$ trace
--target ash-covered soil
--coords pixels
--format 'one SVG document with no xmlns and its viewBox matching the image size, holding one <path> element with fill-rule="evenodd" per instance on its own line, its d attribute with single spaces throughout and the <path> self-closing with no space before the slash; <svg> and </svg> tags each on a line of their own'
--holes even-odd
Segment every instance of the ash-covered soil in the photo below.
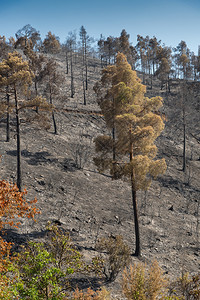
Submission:
<svg viewBox="0 0 200 300">
<path fill-rule="evenodd" d="M 18 243 L 23 243 L 30 239 L 39 239 L 43 238 L 48 221 L 60 220 L 62 228 L 70 231 L 73 239 L 87 258 L 97 254 L 95 250 L 95 244 L 98 238 L 112 234 L 122 236 L 134 253 L 134 225 L 130 187 L 129 183 L 121 180 L 113 181 L 108 174 L 99 174 L 93 163 L 93 157 L 95 153 L 93 140 L 97 136 L 106 132 L 104 120 L 100 113 L 93 90 L 93 85 L 100 77 L 100 65 L 98 60 L 90 59 L 89 72 L 89 88 L 86 92 L 87 106 L 83 106 L 83 95 L 81 81 L 80 65 L 77 61 L 74 71 L 75 79 L 75 92 L 74 99 L 70 98 L 70 74 L 67 75 L 64 56 L 60 55 L 57 59 L 60 71 L 65 79 L 61 92 L 65 95 L 66 99 L 61 101 L 57 99 L 55 103 L 56 109 L 55 116 L 58 128 L 58 135 L 53 134 L 53 127 L 48 130 L 38 129 L 37 125 L 23 124 L 21 128 L 22 167 L 23 187 L 27 187 L 29 199 L 38 198 L 37 205 L 41 211 L 35 223 L 28 220 L 23 220 L 19 230 L 12 231 L 9 237 Z M 183 269 L 192 273 L 199 271 L 200 267 L 199 237 L 200 233 L 200 154 L 198 141 L 189 134 L 199 135 L 199 110 L 200 88 L 197 89 L 191 103 L 187 103 L 187 121 L 188 127 L 186 144 L 187 162 L 186 172 L 182 172 L 183 136 L 177 83 L 174 80 L 171 95 L 159 89 L 159 81 L 155 78 L 153 90 L 147 89 L 147 95 L 152 96 L 161 95 L 164 100 L 164 111 L 167 117 L 165 130 L 156 143 L 159 149 L 158 156 L 166 159 L 168 168 L 166 174 L 153 181 L 151 188 L 146 192 L 138 192 L 139 217 L 141 235 L 142 251 L 142 260 L 149 262 L 156 259 L 166 274 L 173 278 L 179 275 Z M 16 147 L 14 117 L 11 121 L 11 142 L 6 142 L 6 121 L 5 116 L 0 119 L 0 130 L 1 178 L 16 182 Z M 111 286 L 112 290 L 119 289 L 120 276 Z M 133 262 L 139 259 L 132 257 Z"/>
</svg>

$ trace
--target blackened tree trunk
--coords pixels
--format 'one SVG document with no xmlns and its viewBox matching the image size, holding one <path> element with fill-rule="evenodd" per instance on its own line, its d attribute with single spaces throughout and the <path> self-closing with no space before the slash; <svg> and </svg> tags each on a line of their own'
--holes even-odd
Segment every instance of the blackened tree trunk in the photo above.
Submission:
<svg viewBox="0 0 200 300">
<path fill-rule="evenodd" d="M 83 91 L 84 105 L 86 105 L 86 91 L 85 87 L 84 78 L 82 78 Z"/>
<path fill-rule="evenodd" d="M 116 112 L 115 111 L 115 103 L 114 96 L 112 100 L 113 108 L 113 125 L 112 132 L 113 146 L 113 150 L 112 148 L 113 152 L 113 174 L 112 179 L 116 179 L 116 134 L 115 121 L 115 117 L 114 117 Z"/>
<path fill-rule="evenodd" d="M 115 163 L 116 159 L 116 151 L 115 136 L 115 127 L 113 127 L 112 130 L 113 146 L 113 160 Z"/>
<path fill-rule="evenodd" d="M 152 91 L 153 81 L 153 74 L 150 74 L 151 84 L 150 88 Z"/>
<path fill-rule="evenodd" d="M 9 110 L 10 100 L 10 96 L 7 91 L 7 116 L 6 131 L 6 142 L 9 142 L 10 140 L 10 115 Z"/>
<path fill-rule="evenodd" d="M 139 226 L 138 212 L 137 201 L 137 194 L 135 189 L 134 188 L 133 178 L 132 176 L 134 175 L 131 175 L 132 194 L 133 209 L 134 215 L 135 232 L 135 240 L 136 238 L 135 247 L 135 251 L 134 256 L 138 256 L 137 257 L 141 255 L 140 237 Z"/>
<path fill-rule="evenodd" d="M 38 91 L 37 84 L 37 80 L 35 77 L 34 87 L 35 85 L 35 94 L 37 98 L 38 95 Z M 36 106 L 36 107 L 36 111 L 38 114 L 39 110 L 38 106 Z"/>
<path fill-rule="evenodd" d="M 87 57 L 87 40 L 85 37 L 85 44 L 84 55 L 85 69 L 85 89 L 88 90 L 88 72 Z"/>
<path fill-rule="evenodd" d="M 66 51 L 66 74 L 70 73 L 69 72 L 69 68 L 68 55 L 68 51 Z"/>
<path fill-rule="evenodd" d="M 135 245 L 135 249 L 134 256 L 138 256 L 137 257 L 141 255 L 140 237 L 139 226 L 138 210 L 137 203 L 137 195 L 135 186 L 134 181 L 134 172 L 132 169 L 131 180 L 131 185 L 132 197 L 133 209 L 134 217 L 135 235 L 135 240 L 136 238 Z M 132 131 L 130 128 L 130 163 L 133 159 L 133 144 L 131 141 L 131 137 Z"/>
<path fill-rule="evenodd" d="M 19 113 L 18 102 L 16 89 L 14 87 L 15 103 L 15 108 L 16 122 L 16 126 L 17 144 L 17 186 L 19 190 L 20 191 L 21 191 L 22 185 L 21 168 L 21 153 L 20 136 L 20 124 Z"/>
<path fill-rule="evenodd" d="M 57 127 L 55 118 L 54 111 L 52 111 L 52 117 L 54 128 L 54 134 L 57 134 Z M 52 93 L 51 86 L 50 89 L 50 104 L 53 104 Z"/>
<path fill-rule="evenodd" d="M 84 105 L 86 105 L 86 89 L 85 85 L 84 72 L 84 64 L 82 67 L 82 80 L 83 94 L 83 99 L 84 103 L 83 101 Z"/>
<path fill-rule="evenodd" d="M 168 78 L 167 82 L 168 88 L 168 92 L 170 95 L 171 91 L 171 87 L 170 84 L 171 82 L 169 74 L 168 73 Z"/>
<path fill-rule="evenodd" d="M 101 60 L 101 68 L 103 68 L 103 56 L 102 54 L 100 58 Z"/>
<path fill-rule="evenodd" d="M 54 112 L 52 112 L 52 116 L 54 127 L 54 134 L 57 134 L 57 125 L 56 124 Z"/>
<path fill-rule="evenodd" d="M 113 145 L 113 150 L 112 148 L 113 152 L 113 172 L 112 179 L 117 179 L 116 168 L 116 143 L 115 128 L 113 123 L 112 133 Z"/>
<path fill-rule="evenodd" d="M 71 98 L 73 98 L 74 94 L 74 84 L 73 69 L 73 55 L 71 50 Z"/>
<path fill-rule="evenodd" d="M 85 66 L 85 89 L 88 90 L 88 70 L 87 61 L 86 59 Z"/>
<path fill-rule="evenodd" d="M 183 164 L 182 171 L 185 172 L 186 170 L 186 126 L 185 113 L 185 109 L 183 106 Z"/>
</svg>

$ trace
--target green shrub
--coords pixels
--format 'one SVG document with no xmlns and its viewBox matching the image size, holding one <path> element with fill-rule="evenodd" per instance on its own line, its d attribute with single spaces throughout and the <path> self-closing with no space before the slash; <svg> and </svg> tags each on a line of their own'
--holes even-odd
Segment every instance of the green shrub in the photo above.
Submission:
<svg viewBox="0 0 200 300">
<path fill-rule="evenodd" d="M 58 300 L 63 298 L 67 293 L 67 291 L 70 287 L 68 279 L 70 275 L 81 270 L 84 264 L 80 253 L 76 250 L 71 241 L 69 235 L 64 233 L 55 226 L 48 229 L 49 231 L 47 243 L 29 242 L 28 246 L 23 249 L 18 255 L 15 263 L 12 268 L 13 274 L 17 274 L 17 277 L 15 281 L 15 286 L 21 298 L 33 300 L 46 299 Z"/>
</svg>

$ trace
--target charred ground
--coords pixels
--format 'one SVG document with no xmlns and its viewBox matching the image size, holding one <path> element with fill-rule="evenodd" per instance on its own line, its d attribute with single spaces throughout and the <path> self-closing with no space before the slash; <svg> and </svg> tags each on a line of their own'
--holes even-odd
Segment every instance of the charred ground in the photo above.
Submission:
<svg viewBox="0 0 200 300">
<path fill-rule="evenodd" d="M 84 255 L 89 258 L 96 254 L 95 245 L 97 238 L 111 234 L 122 236 L 134 252 L 134 225 L 130 190 L 129 183 L 121 180 L 113 181 L 108 174 L 99 174 L 93 163 L 93 157 L 95 152 L 93 138 L 107 131 L 103 117 L 100 112 L 93 89 L 94 84 L 100 78 L 101 70 L 100 62 L 96 59 L 89 59 L 88 78 L 88 90 L 86 91 L 87 105 L 83 105 L 83 95 L 81 81 L 80 62 L 78 58 L 74 69 L 75 83 L 75 93 L 74 98 L 70 98 L 70 74 L 66 75 L 65 56 L 61 54 L 55 58 L 60 72 L 65 79 L 61 88 L 62 98 L 55 101 L 55 114 L 58 130 L 58 135 L 53 134 L 53 129 L 45 130 L 31 124 L 23 124 L 22 129 L 22 163 L 23 185 L 28 191 L 28 198 L 37 198 L 41 214 L 37 219 L 37 223 L 25 221 L 19 229 L 10 233 L 9 238 L 18 243 L 23 243 L 30 239 L 41 239 L 45 233 L 46 223 L 58 220 L 63 228 L 71 232 L 72 238 Z M 186 149 L 187 161 L 186 172 L 182 171 L 183 136 L 182 125 L 182 108 L 180 100 L 180 93 L 182 82 L 178 80 L 172 80 L 170 94 L 160 89 L 159 80 L 155 78 L 153 82 L 153 89 L 148 88 L 148 78 L 146 78 L 147 96 L 162 96 L 164 100 L 163 112 L 166 116 L 166 124 L 165 129 L 157 141 L 159 151 L 158 156 L 165 158 L 168 166 L 166 174 L 155 181 L 147 192 L 139 192 L 139 203 L 142 249 L 142 259 L 148 262 L 156 259 L 165 272 L 171 277 L 175 277 L 183 271 L 196 272 L 200 269 L 199 251 L 200 217 L 199 199 L 200 191 L 199 180 L 200 172 L 199 127 L 200 89 L 199 83 L 190 83 L 193 87 L 192 97 L 188 97 L 184 102 L 187 114 L 187 122 Z M 0 152 L 2 156 L 1 169 L 1 178 L 16 182 L 16 155 L 15 120 L 11 118 L 11 141 L 6 143 L 6 120 L 4 115 L 0 121 Z M 118 285 L 119 278 L 111 287 L 115 289 Z"/>
</svg>

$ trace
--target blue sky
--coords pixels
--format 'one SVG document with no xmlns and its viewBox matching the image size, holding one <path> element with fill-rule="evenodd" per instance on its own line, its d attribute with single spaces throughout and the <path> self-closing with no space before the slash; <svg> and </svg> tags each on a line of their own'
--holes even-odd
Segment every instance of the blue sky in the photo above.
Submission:
<svg viewBox="0 0 200 300">
<path fill-rule="evenodd" d="M 69 31 L 77 30 L 77 35 L 82 24 L 90 36 L 98 39 L 102 33 L 105 37 L 110 35 L 115 36 L 119 36 L 123 28 L 130 34 L 130 40 L 134 46 L 137 42 L 137 34 L 144 36 L 148 35 L 151 37 L 155 36 L 167 46 L 176 47 L 181 40 L 185 40 L 189 48 L 197 54 L 198 48 L 200 44 L 200 0 L 104 0 L 24 0 L 0 0 L 0 35 L 5 35 L 6 37 L 15 36 L 16 31 L 25 25 L 30 24 L 40 32 L 43 39 L 49 30 L 60 38 L 61 42 L 65 41 Z"/>
</svg>

